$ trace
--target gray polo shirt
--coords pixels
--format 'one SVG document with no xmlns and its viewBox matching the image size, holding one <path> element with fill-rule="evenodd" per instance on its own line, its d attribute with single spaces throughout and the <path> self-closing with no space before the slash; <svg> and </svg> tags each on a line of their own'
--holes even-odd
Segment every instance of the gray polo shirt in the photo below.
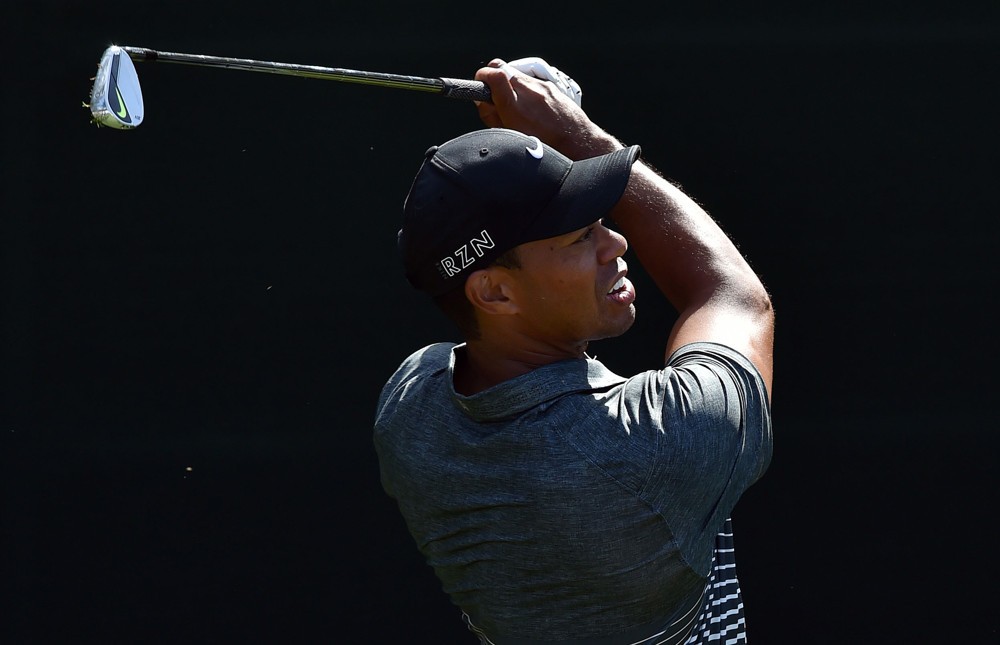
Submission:
<svg viewBox="0 0 1000 645">
<path fill-rule="evenodd" d="M 608 636 L 667 621 L 699 600 L 711 572 L 716 538 L 741 494 L 764 473 L 772 453 L 770 412 L 763 381 L 749 360 L 728 347 L 710 343 L 689 344 L 673 354 L 665 368 L 621 378 L 593 359 L 568 360 L 548 365 L 467 398 L 453 389 L 456 345 L 442 343 L 425 347 L 406 359 L 383 389 L 378 404 L 374 436 L 384 489 L 396 500 L 413 538 L 450 597 L 478 629 L 491 636 L 552 641 Z"/>
</svg>

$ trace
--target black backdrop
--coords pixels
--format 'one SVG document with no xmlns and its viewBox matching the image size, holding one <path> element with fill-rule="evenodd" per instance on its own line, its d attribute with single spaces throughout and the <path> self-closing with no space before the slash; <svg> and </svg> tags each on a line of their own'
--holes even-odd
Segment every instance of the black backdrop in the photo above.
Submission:
<svg viewBox="0 0 1000 645">
<path fill-rule="evenodd" d="M 403 355 L 425 343 L 453 337 L 450 327 L 401 277 L 393 244 L 402 198 L 425 148 L 480 125 L 471 105 L 422 94 L 218 70 L 139 64 L 148 117 L 134 133 L 95 129 L 82 106 L 100 53 L 112 42 L 164 49 L 430 76 L 468 77 L 490 57 L 544 56 L 580 81 L 591 116 L 628 143 L 642 143 L 646 157 L 700 200 L 730 231 L 772 291 L 779 315 L 774 400 L 776 451 L 771 471 L 744 499 L 734 518 L 751 636 L 756 643 L 996 642 L 996 440 L 993 324 L 997 153 L 997 69 L 1000 23 L 996 4 L 860 6 L 770 2 L 753 8 L 618 5 L 570 13 L 547 7 L 190 1 L 110 6 L 67 0 L 4 3 L 3 235 L 2 404 L 0 431 L 3 643 L 471 642 L 379 485 L 369 426 L 378 389 Z M 592 346 L 619 373 L 655 367 L 672 315 L 633 262 L 640 318 L 628 336 Z"/>
</svg>

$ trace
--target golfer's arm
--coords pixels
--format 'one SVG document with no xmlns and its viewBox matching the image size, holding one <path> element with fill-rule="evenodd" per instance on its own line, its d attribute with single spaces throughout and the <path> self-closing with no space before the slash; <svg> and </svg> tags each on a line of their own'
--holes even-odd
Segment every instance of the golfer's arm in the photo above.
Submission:
<svg viewBox="0 0 1000 645">
<path fill-rule="evenodd" d="M 772 368 L 773 316 L 770 300 L 762 284 L 730 240 L 704 210 L 640 160 L 634 167 L 626 193 L 612 215 L 646 270 L 680 314 L 667 339 L 666 356 L 687 342 L 708 341 L 725 344 L 747 356 L 760 371 L 770 392 Z M 591 121 L 579 106 L 548 83 L 517 73 L 510 77 L 498 68 L 499 58 L 477 72 L 476 79 L 489 83 L 494 102 L 478 104 L 479 116 L 488 127 L 510 127 L 537 136 L 573 160 L 603 154 L 622 147 L 622 143 Z"/>
<path fill-rule="evenodd" d="M 666 356 L 685 344 L 697 341 L 717 342 L 734 348 L 749 358 L 761 373 L 769 392 L 771 388 L 774 320 L 770 299 L 761 281 L 729 238 L 706 212 L 678 188 L 641 161 L 636 163 L 626 192 L 612 216 L 646 271 L 680 314 L 668 337 Z"/>
</svg>

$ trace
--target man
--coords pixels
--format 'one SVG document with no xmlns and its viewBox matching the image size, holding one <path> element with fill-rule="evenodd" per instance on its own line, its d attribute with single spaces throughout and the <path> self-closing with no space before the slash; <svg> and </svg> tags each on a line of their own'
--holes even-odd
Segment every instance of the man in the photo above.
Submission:
<svg viewBox="0 0 1000 645">
<path fill-rule="evenodd" d="M 429 150 L 407 197 L 399 243 L 408 280 L 438 303 L 461 328 L 464 344 L 433 344 L 409 356 L 386 384 L 378 404 L 374 435 L 384 489 L 395 498 L 417 545 L 482 644 L 523 645 L 536 643 L 665 644 L 746 641 L 742 602 L 735 574 L 729 516 L 742 492 L 762 475 L 771 457 L 770 396 L 774 315 L 765 288 L 729 239 L 699 206 L 639 159 L 639 148 L 625 146 L 592 122 L 578 104 L 554 84 L 524 74 L 497 59 L 475 75 L 490 86 L 493 101 L 477 106 L 487 130 L 470 133 Z M 634 322 L 636 296 L 623 258 L 629 239 L 639 261 L 680 315 L 666 337 L 665 368 L 624 378 L 585 355 L 589 341 L 623 334 Z"/>
</svg>

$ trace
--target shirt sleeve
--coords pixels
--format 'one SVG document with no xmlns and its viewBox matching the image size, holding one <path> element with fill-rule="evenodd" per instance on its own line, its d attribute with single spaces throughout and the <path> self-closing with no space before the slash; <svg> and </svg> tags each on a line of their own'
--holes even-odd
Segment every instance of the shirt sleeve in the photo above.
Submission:
<svg viewBox="0 0 1000 645">
<path fill-rule="evenodd" d="M 749 360 L 731 348 L 713 343 L 695 343 L 683 347 L 673 354 L 663 370 L 652 371 L 630 380 L 626 387 L 632 405 L 640 408 L 635 415 L 656 420 L 656 441 L 650 473 L 641 494 L 665 519 L 670 526 L 687 561 L 699 573 L 706 574 L 711 566 L 712 542 L 745 490 L 762 476 L 773 454 L 770 409 L 763 380 Z"/>
</svg>

